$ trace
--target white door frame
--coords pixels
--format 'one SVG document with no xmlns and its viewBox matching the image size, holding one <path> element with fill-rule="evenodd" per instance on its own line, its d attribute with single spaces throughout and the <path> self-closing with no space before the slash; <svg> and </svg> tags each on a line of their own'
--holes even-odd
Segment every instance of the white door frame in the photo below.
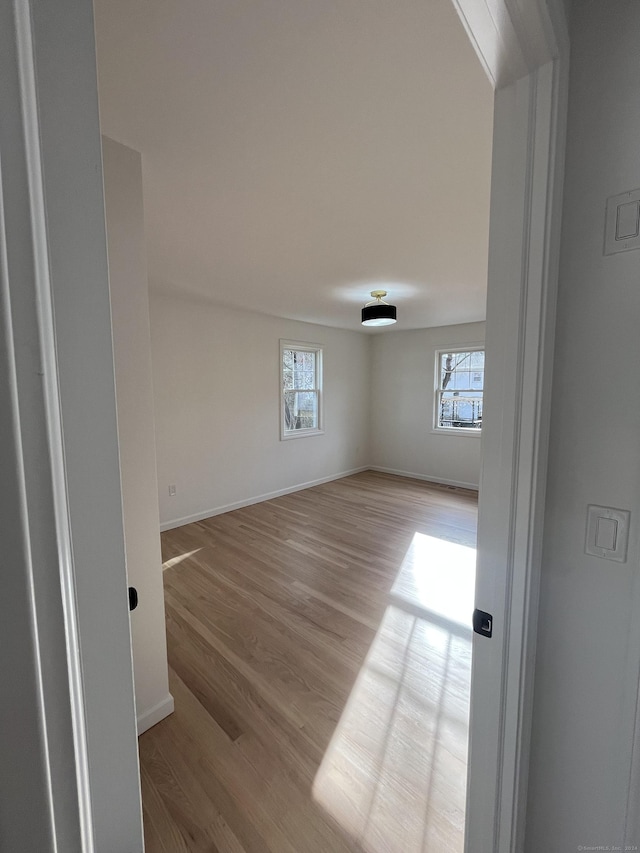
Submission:
<svg viewBox="0 0 640 853">
<path fill-rule="evenodd" d="M 23 689 L 9 693 L 17 713 L 24 708 L 22 743 L 33 735 L 34 760 L 22 773 L 12 728 L 0 726 L 2 754 L 11 758 L 19 783 L 10 791 L 1 779 L 0 841 L 33 838 L 32 850 L 142 851 L 116 429 L 91 0 L 15 0 L 2 4 L 3 131 L 0 135 L 0 343 L 3 359 L 0 390 L 4 483 L 3 546 L 12 556 L 2 603 L 18 639 L 10 657 L 2 647 L 0 659 L 8 678 L 20 667 Z M 468 853 L 515 853 L 523 844 L 553 340 L 568 43 L 562 0 L 452 0 L 496 89 L 488 299 L 486 419 L 483 434 L 477 606 L 494 614 L 494 638 L 475 638 L 472 683 L 471 744 L 466 842 Z M 29 787 L 42 809 L 22 809 Z M 15 782 L 5 765 L 4 779 Z"/>
<path fill-rule="evenodd" d="M 117 433 L 92 0 L 8 0 L 0 5 L 0 402 L 2 493 L 3 594 L 0 598 L 0 673 L 3 685 L 0 733 L 0 850 L 101 853 L 142 853 L 143 842 Z"/>
<path fill-rule="evenodd" d="M 487 376 L 478 531 L 476 607 L 493 615 L 493 638 L 474 636 L 471 696 L 470 745 L 465 843 L 467 853 L 520 853 L 524 844 L 542 534 L 543 530 L 562 193 L 569 39 L 564 4 L 556 0 L 452 0 L 495 89 L 486 343 Z"/>
</svg>

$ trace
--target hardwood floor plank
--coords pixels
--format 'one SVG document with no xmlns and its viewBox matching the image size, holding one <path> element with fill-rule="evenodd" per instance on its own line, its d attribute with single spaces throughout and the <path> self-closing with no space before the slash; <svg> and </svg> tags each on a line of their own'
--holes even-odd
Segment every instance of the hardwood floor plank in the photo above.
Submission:
<svg viewBox="0 0 640 853">
<path fill-rule="evenodd" d="M 315 728 L 308 733 L 301 718 L 291 713 L 291 709 L 271 685 L 252 675 L 251 671 L 243 672 L 214 648 L 213 644 L 206 645 L 206 633 L 201 637 L 199 633 L 193 639 L 192 654 L 199 656 L 198 646 L 203 648 L 216 674 L 216 693 L 219 702 L 223 703 L 230 714 L 234 714 L 241 729 L 252 732 L 264 742 L 276 745 L 280 752 L 289 756 L 292 765 L 311 779 L 326 748 L 326 738 L 320 738 Z M 170 626 L 182 620 L 180 614 L 169 604 L 167 614 Z M 173 632 L 170 627 L 170 645 Z"/>
<path fill-rule="evenodd" d="M 203 846 L 203 829 L 195 821 L 185 820 L 183 816 L 188 813 L 187 803 L 171 768 L 162 758 L 156 748 L 145 750 L 143 762 L 141 753 L 142 772 L 146 781 L 145 790 L 153 789 L 154 800 L 145 802 L 145 813 L 151 815 L 151 823 L 167 837 L 162 837 L 162 850 L 189 851 L 200 851 Z M 154 844 L 150 837 L 145 836 L 146 847 L 150 847 Z"/>
<path fill-rule="evenodd" d="M 233 742 L 243 733 L 237 715 L 221 695 L 217 684 L 212 678 L 211 651 L 207 650 L 207 657 L 199 653 L 184 630 L 185 624 L 175 610 L 167 606 L 167 624 L 169 636 L 175 641 L 168 644 L 168 663 L 208 713 L 218 724 Z M 181 633 L 177 628 L 178 624 L 184 626 Z"/>
<path fill-rule="evenodd" d="M 176 722 L 167 733 L 167 738 L 176 753 L 184 757 L 190 772 L 201 785 L 226 807 L 225 814 L 234 832 L 241 838 L 248 834 L 255 842 L 256 850 L 262 849 L 279 853 L 297 853 L 294 844 L 281 830 L 280 817 L 286 805 L 281 799 L 281 792 L 253 769 L 236 745 L 230 742 L 182 682 L 174 675 L 171 681 L 171 689 L 181 701 Z"/>
<path fill-rule="evenodd" d="M 221 633 L 228 632 L 239 607 L 245 610 L 251 609 L 261 630 L 271 634 L 274 642 L 285 639 L 290 652 L 292 644 L 295 651 L 302 643 L 306 655 L 321 659 L 324 669 L 328 658 L 332 658 L 332 665 L 342 668 L 349 666 L 356 671 L 363 642 L 370 642 L 373 633 L 321 601 L 303 594 L 291 596 L 290 583 L 285 587 L 273 582 L 268 586 L 265 578 L 248 576 L 254 567 L 250 561 L 225 563 L 224 576 L 212 566 L 208 568 L 191 559 L 184 567 L 177 584 L 172 584 L 172 578 L 167 579 L 167 589 L 179 595 L 189 585 L 189 592 L 198 594 L 198 604 L 205 604 L 211 614 L 218 608 L 215 617 Z M 224 601 L 224 613 L 218 603 Z"/>
<path fill-rule="evenodd" d="M 430 612 L 430 586 L 456 569 L 463 585 L 466 574 L 451 564 L 475 545 L 476 494 L 374 472 L 366 472 L 171 530 L 162 535 L 169 661 L 176 712 L 139 738 L 147 853 L 433 853 L 461 853 L 463 845 L 471 653 L 469 630 L 446 611 Z M 453 592 L 440 592 L 440 599 L 458 595 L 453 581 Z"/>
<path fill-rule="evenodd" d="M 189 853 L 191 848 L 184 840 L 173 818 L 167 809 L 159 790 L 160 783 L 158 779 L 161 775 L 157 768 L 153 768 L 151 759 L 147 756 L 141 756 L 141 786 L 143 809 L 145 848 L 146 853 Z"/>
</svg>

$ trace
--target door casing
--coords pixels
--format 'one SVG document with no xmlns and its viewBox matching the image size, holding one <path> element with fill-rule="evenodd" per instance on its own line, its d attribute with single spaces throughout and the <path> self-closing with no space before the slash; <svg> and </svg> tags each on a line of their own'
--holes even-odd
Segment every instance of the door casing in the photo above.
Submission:
<svg viewBox="0 0 640 853">
<path fill-rule="evenodd" d="M 2 603 L 22 632 L 22 641 L 7 661 L 0 742 L 4 779 L 0 809 L 0 848 L 4 850 L 81 851 L 88 853 L 142 853 L 143 840 L 118 448 L 92 0 L 12 0 L 1 5 L 0 52 L 3 61 L 0 95 L 0 284 L 3 367 L 0 402 L 7 431 L 0 447 L 11 490 L 3 490 L 2 543 L 15 557 L 5 564 L 5 588 L 16 593 Z M 17 686 L 30 687 L 31 708 Z M 23 745 L 38 754 L 30 762 Z"/>
<path fill-rule="evenodd" d="M 471 695 L 470 738 L 465 845 L 467 853 L 519 853 L 524 847 L 525 821 L 546 478 L 566 125 L 569 39 L 565 8 L 561 1 L 452 0 L 495 89 L 486 339 L 486 381 L 479 505 L 476 607 L 494 615 L 492 639 L 474 635 Z"/>
</svg>

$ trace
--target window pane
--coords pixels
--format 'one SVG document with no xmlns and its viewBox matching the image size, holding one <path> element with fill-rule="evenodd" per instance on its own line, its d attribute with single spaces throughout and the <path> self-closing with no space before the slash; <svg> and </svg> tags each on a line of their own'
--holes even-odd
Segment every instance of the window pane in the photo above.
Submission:
<svg viewBox="0 0 640 853">
<path fill-rule="evenodd" d="M 318 425 L 318 397 L 317 392 L 285 390 L 284 396 L 285 414 L 285 427 L 287 431 L 302 429 L 317 429 Z"/>
<path fill-rule="evenodd" d="M 438 426 L 450 428 L 480 429 L 482 425 L 482 412 L 483 402 L 481 394 L 464 394 L 454 391 L 445 391 L 441 394 L 438 416 Z"/>
<path fill-rule="evenodd" d="M 293 350 L 284 350 L 282 368 L 284 389 L 316 389 L 316 354 L 312 352 Z"/>
<path fill-rule="evenodd" d="M 446 387 L 447 379 L 447 375 L 451 370 L 453 362 L 452 363 L 453 354 L 447 354 L 441 353 L 440 378 L 440 388 Z"/>
<path fill-rule="evenodd" d="M 315 389 L 315 375 L 313 371 L 300 369 L 293 372 L 293 387 L 297 389 Z"/>
<path fill-rule="evenodd" d="M 471 352 L 440 353 L 440 390 L 480 391 L 483 389 L 484 377 L 484 351 L 469 351 Z"/>
<path fill-rule="evenodd" d="M 314 370 L 315 366 L 315 352 L 297 351 L 297 363 L 302 369 L 307 370 Z"/>
</svg>

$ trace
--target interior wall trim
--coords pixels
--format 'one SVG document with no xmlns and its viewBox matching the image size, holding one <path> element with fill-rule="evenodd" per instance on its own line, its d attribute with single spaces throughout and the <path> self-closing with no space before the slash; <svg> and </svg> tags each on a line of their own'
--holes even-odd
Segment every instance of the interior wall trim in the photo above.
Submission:
<svg viewBox="0 0 640 853">
<path fill-rule="evenodd" d="M 139 736 L 168 716 L 174 712 L 174 700 L 172 694 L 168 693 L 158 704 L 137 715 L 137 732 Z"/>
<path fill-rule="evenodd" d="M 428 474 L 424 474 L 379 466 L 369 466 L 369 470 L 433 483 L 448 486 L 475 491 L 479 490 L 479 483 L 471 483 L 438 477 Z"/>
<path fill-rule="evenodd" d="M 193 522 L 198 521 L 278 497 L 336 480 L 371 469 L 370 466 L 362 466 L 314 480 L 290 486 L 274 491 L 216 507 L 184 517 L 178 518 L 165 522 L 160 525 L 161 532 L 176 528 Z"/>
</svg>

